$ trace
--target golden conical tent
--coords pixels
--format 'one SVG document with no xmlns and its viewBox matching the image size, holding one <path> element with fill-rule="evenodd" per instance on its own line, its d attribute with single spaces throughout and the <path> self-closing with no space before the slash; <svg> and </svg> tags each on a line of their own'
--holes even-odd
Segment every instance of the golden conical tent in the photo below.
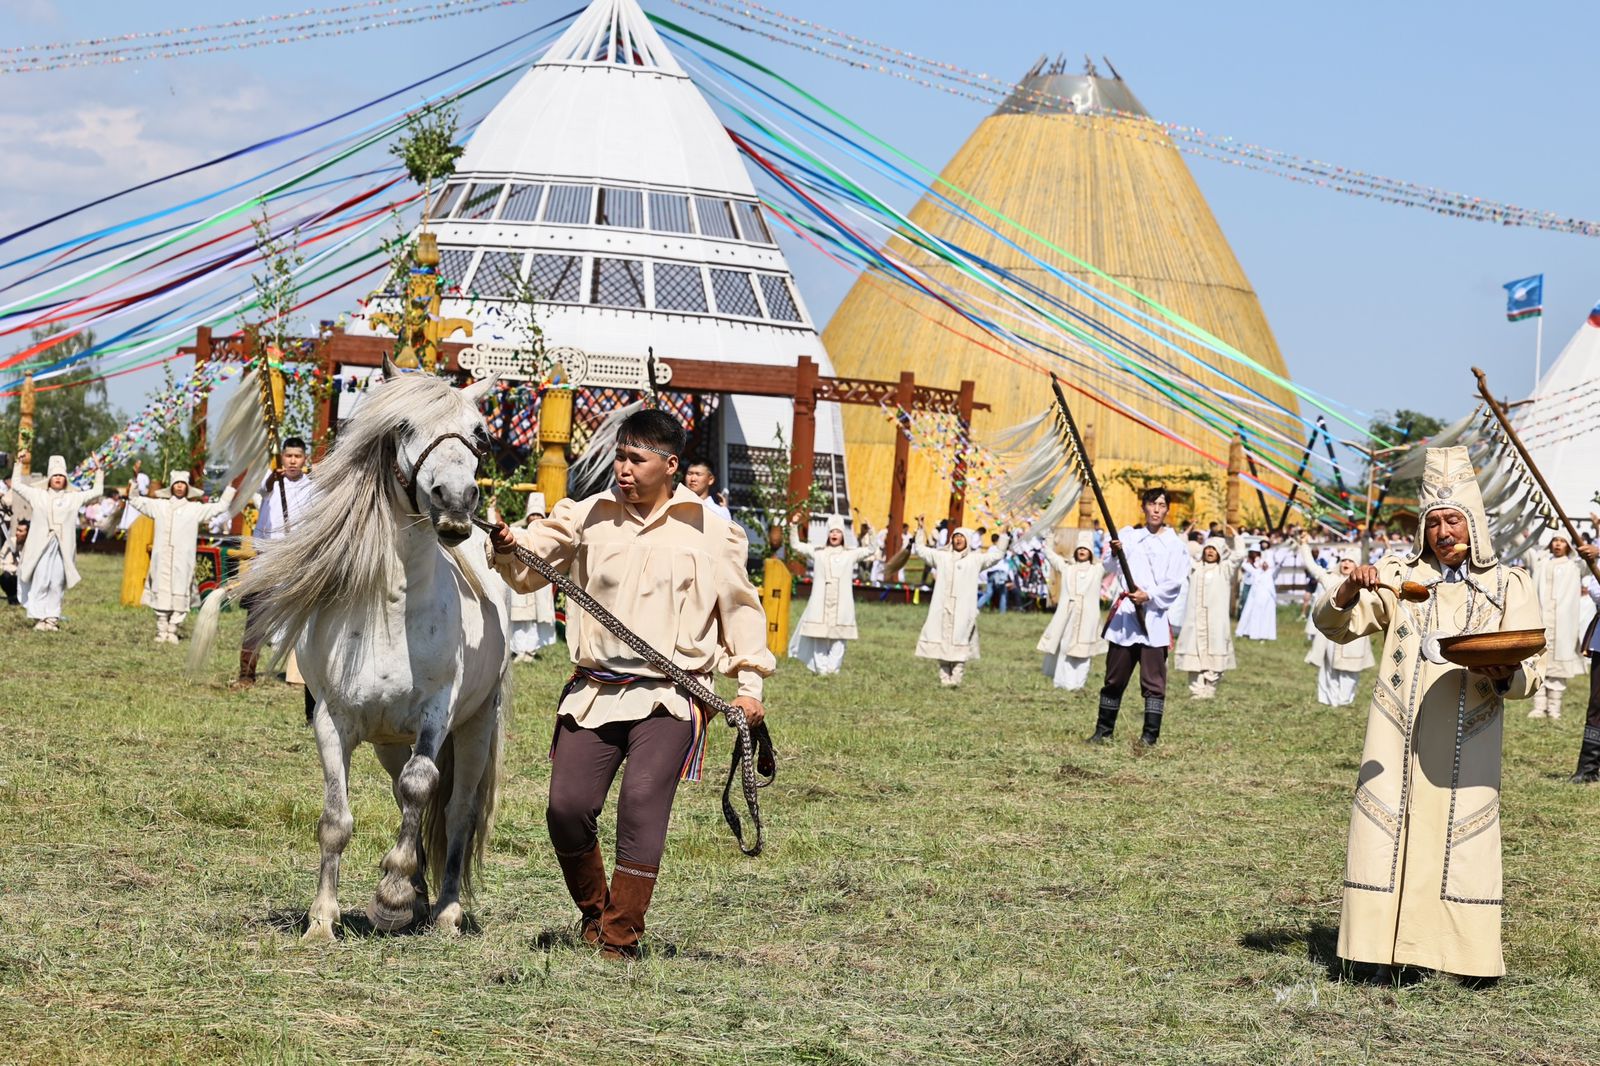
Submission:
<svg viewBox="0 0 1600 1066">
<path fill-rule="evenodd" d="M 1099 107 L 1140 116 L 1145 111 L 1120 80 L 1037 72 L 979 127 L 941 174 L 945 181 L 1195 323 L 1286 378 L 1284 363 L 1255 293 L 1185 164 L 1161 128 L 1144 120 L 1066 113 Z M 894 380 L 904 368 L 914 370 L 918 383 L 950 388 L 971 377 L 991 411 L 978 413 L 972 433 L 980 441 L 1039 413 L 1049 402 L 1048 368 L 1069 381 L 1132 406 L 1224 462 L 1229 443 L 1190 417 L 1157 402 L 1104 354 L 1077 355 L 1092 371 L 1028 348 L 1008 348 L 1013 361 L 965 338 L 1003 347 L 959 314 L 886 281 L 864 275 L 848 293 L 823 335 L 840 375 Z M 1096 465 L 1119 523 L 1136 517 L 1130 486 L 1144 475 L 1168 475 L 1186 498 L 1178 512 L 1220 518 L 1227 470 L 1080 396 L 1073 405 L 1080 422 L 1094 425 Z M 998 238 L 925 197 L 910 214 L 920 227 L 1012 272 L 1130 337 L 1135 332 Z M 887 514 L 896 429 L 880 411 L 852 407 L 843 414 L 852 502 L 875 522 Z M 1295 397 L 1263 376 L 1190 341 L 1181 344 L 1202 362 L 1191 361 L 1145 337 L 1144 345 L 1232 398 L 1246 393 L 1208 368 L 1222 366 L 1228 375 L 1297 412 Z M 945 512 L 950 492 L 930 463 L 913 454 L 907 481 L 907 515 L 927 514 L 930 523 Z M 992 312 L 996 298 L 959 271 L 897 238 L 891 251 Z M 1050 264 L 1110 294 L 1112 287 L 1033 239 L 1012 232 L 1007 235 Z M 1244 521 L 1259 525 L 1259 508 L 1247 489 Z M 1243 416 L 1263 416 L 1260 399 L 1236 406 Z M 1280 416 L 1277 422 L 1290 437 L 1300 432 Z M 1225 411 L 1236 405 L 1211 397 Z M 1286 488 L 1287 478 L 1268 478 Z"/>
</svg>

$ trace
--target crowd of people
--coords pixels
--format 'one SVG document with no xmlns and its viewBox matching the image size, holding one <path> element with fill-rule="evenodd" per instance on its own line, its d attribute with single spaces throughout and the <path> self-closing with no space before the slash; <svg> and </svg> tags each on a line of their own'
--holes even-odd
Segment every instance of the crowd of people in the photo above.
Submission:
<svg viewBox="0 0 1600 1066">
<path fill-rule="evenodd" d="M 1192 700 L 1218 699 L 1239 663 L 1237 640 L 1277 641 L 1280 607 L 1299 605 L 1319 704 L 1352 705 L 1363 674 L 1375 672 L 1352 812 L 1339 955 L 1381 967 L 1416 966 L 1481 978 L 1502 974 L 1499 788 L 1503 700 L 1529 699 L 1531 718 L 1560 719 L 1570 681 L 1590 673 L 1588 716 L 1574 782 L 1600 782 L 1600 671 L 1587 670 L 1600 648 L 1594 625 L 1600 586 L 1588 569 L 1600 553 L 1592 539 L 1556 535 L 1518 561 L 1497 558 L 1470 459 L 1462 448 L 1429 449 L 1417 531 L 1410 539 L 1313 537 L 1308 529 L 1273 531 L 1168 526 L 1170 495 L 1158 486 L 1141 493 L 1139 522 L 1110 533 L 1092 527 L 1043 538 L 917 520 L 892 558 L 881 533 L 837 514 L 823 519 L 816 539 L 797 523 L 788 531 L 787 555 L 809 564 L 810 590 L 787 653 L 819 676 L 843 673 L 848 643 L 859 638 L 855 604 L 860 589 L 899 584 L 914 559 L 927 613 L 910 655 L 935 662 L 941 686 L 958 688 L 980 652 L 980 614 L 1033 606 L 1049 612 L 1036 647 L 1043 673 L 1060 690 L 1084 690 L 1100 672 L 1092 744 L 1113 740 L 1126 693 L 1138 672 L 1141 746 L 1158 745 L 1167 713 L 1169 666 L 1186 676 Z M 511 552 L 529 548 L 578 579 L 632 627 L 695 668 L 739 677 L 739 704 L 753 723 L 763 718 L 762 681 L 777 665 L 765 645 L 766 619 L 747 571 L 747 536 L 714 490 L 715 474 L 700 462 L 678 477 L 683 431 L 663 412 L 646 411 L 623 423 L 612 489 L 547 510 L 536 492 L 515 525 L 497 524 L 488 556 L 512 592 L 510 654 L 523 661 L 558 641 L 552 589 Z M 565 636 L 576 671 L 562 694 L 552 758 L 550 833 L 588 940 L 624 957 L 635 953 L 659 870 L 675 782 L 698 777 L 706 718 L 667 680 L 646 675 L 616 637 L 579 618 Z M 8 588 L 41 632 L 59 629 L 65 594 L 81 580 L 74 562 L 84 513 L 106 497 L 100 470 L 89 488 L 70 488 L 64 457 L 51 456 L 42 479 L 16 475 L 0 485 Z M 229 488 L 212 501 L 193 491 L 188 471 L 170 471 L 165 489 L 135 478 L 115 523 L 131 512 L 153 519 L 151 560 L 142 602 L 156 614 L 156 641 L 175 644 L 192 599 L 197 541 L 243 505 Z M 252 496 L 258 540 L 280 538 L 316 499 L 303 442 L 286 441 L 280 470 Z M 1542 630 L 1544 651 L 1518 662 L 1463 668 L 1441 654 L 1443 636 Z M 615 869 L 608 883 L 594 822 L 618 767 L 625 762 Z M 250 629 L 236 685 L 254 684 L 261 636 Z"/>
</svg>

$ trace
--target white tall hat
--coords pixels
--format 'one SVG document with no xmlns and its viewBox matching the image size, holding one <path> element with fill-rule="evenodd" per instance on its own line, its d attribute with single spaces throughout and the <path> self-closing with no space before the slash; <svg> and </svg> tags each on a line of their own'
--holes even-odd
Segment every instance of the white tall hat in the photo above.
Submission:
<svg viewBox="0 0 1600 1066">
<path fill-rule="evenodd" d="M 1465 515 L 1471 537 L 1470 558 L 1473 566 L 1486 567 L 1496 564 L 1496 555 L 1490 535 L 1490 529 L 1474 467 L 1467 447 L 1427 448 L 1415 541 L 1406 558 L 1408 562 L 1415 562 L 1427 550 L 1426 529 L 1428 514 L 1440 510 L 1456 510 Z"/>
<path fill-rule="evenodd" d="M 66 463 L 64 457 L 60 455 L 52 455 L 48 458 L 47 465 L 47 477 L 53 477 L 58 475 L 66 476 L 68 472 Z"/>
<path fill-rule="evenodd" d="M 544 494 L 536 491 L 528 493 L 526 501 L 525 514 L 531 514 L 548 515 Z"/>
</svg>

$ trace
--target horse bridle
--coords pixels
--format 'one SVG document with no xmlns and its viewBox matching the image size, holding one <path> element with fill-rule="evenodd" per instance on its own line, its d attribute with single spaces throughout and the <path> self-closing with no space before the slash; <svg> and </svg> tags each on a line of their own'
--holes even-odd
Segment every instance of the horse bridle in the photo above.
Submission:
<svg viewBox="0 0 1600 1066">
<path fill-rule="evenodd" d="M 416 492 L 416 480 L 428 458 L 439 445 L 450 439 L 459 440 L 481 464 L 484 454 L 484 450 L 475 445 L 470 439 L 459 433 L 452 432 L 442 434 L 433 439 L 423 450 L 413 465 L 409 477 L 402 469 L 400 462 L 400 454 L 397 448 L 393 465 L 395 477 L 400 486 L 406 491 L 408 500 L 414 513 L 420 513 Z"/>
</svg>

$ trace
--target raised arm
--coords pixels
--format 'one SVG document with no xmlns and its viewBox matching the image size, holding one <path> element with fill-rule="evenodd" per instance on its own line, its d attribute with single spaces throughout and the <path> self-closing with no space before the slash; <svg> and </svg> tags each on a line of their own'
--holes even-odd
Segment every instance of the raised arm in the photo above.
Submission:
<svg viewBox="0 0 1600 1066">
<path fill-rule="evenodd" d="M 1009 547 L 1011 537 L 1007 534 L 1003 534 L 998 541 L 991 546 L 980 558 L 981 565 L 986 568 L 994 565 L 1004 559 Z"/>
<path fill-rule="evenodd" d="M 126 501 L 127 506 L 140 514 L 153 519 L 160 502 L 151 496 L 129 496 Z"/>
<path fill-rule="evenodd" d="M 799 521 L 793 521 L 790 526 L 790 548 L 798 555 L 808 559 L 814 557 L 814 549 L 801 537 Z"/>
<path fill-rule="evenodd" d="M 562 573 L 568 572 L 574 559 L 579 538 L 577 504 L 569 497 L 558 502 L 549 517 L 537 521 L 525 528 L 504 527 L 515 545 L 520 546 L 543 558 Z M 548 582 L 533 569 L 520 562 L 509 548 L 503 552 L 494 547 L 491 539 L 490 563 L 514 591 L 529 594 L 547 586 Z"/>
<path fill-rule="evenodd" d="M 927 545 L 925 528 L 920 524 L 914 534 L 911 546 L 911 553 L 930 565 L 934 565 L 937 552 Z"/>
<path fill-rule="evenodd" d="M 208 522 L 219 515 L 227 513 L 238 491 L 230 484 L 218 499 L 209 504 L 205 505 L 200 515 L 200 521 Z"/>
<path fill-rule="evenodd" d="M 1056 553 L 1048 540 L 1043 547 L 1043 553 L 1049 565 L 1055 569 L 1063 573 L 1067 570 L 1069 563 L 1067 559 Z"/>
<path fill-rule="evenodd" d="M 1398 564 L 1393 564 L 1393 574 L 1381 575 L 1379 566 L 1369 565 L 1359 567 L 1341 583 L 1319 594 L 1313 606 L 1312 619 L 1317 629 L 1332 642 L 1343 644 L 1383 631 L 1389 623 L 1398 602 L 1391 591 L 1378 591 L 1377 586 L 1386 582 L 1398 586 L 1402 576 Z"/>
<path fill-rule="evenodd" d="M 1302 539 L 1298 547 L 1298 556 L 1301 563 L 1307 572 L 1318 585 L 1324 584 L 1330 576 L 1330 571 L 1319 564 L 1310 548 L 1309 541 Z"/>
</svg>

